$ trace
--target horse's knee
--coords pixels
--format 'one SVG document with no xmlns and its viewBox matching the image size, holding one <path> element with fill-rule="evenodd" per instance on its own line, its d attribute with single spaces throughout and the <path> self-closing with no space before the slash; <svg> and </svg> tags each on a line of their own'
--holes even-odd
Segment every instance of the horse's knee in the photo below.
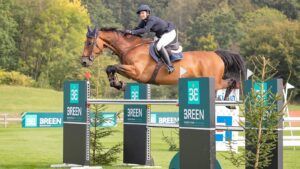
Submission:
<svg viewBox="0 0 300 169">
<path fill-rule="evenodd" d="M 110 66 L 107 66 L 106 71 L 107 74 L 111 74 L 112 72 L 112 74 L 116 73 L 116 67 L 112 65 L 108 65 Z"/>
</svg>

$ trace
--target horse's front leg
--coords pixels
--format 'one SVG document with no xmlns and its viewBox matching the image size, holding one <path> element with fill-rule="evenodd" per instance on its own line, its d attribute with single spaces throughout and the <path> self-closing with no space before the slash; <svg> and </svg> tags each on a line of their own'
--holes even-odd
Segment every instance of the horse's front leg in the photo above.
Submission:
<svg viewBox="0 0 300 169">
<path fill-rule="evenodd" d="M 116 65 L 111 65 L 107 67 L 106 71 L 109 79 L 110 85 L 110 86 L 114 87 L 119 90 L 125 90 L 125 86 L 126 86 L 125 82 L 121 81 L 119 81 L 116 75 L 116 73 L 118 73 L 127 78 L 131 79 L 138 80 L 139 75 L 137 69 L 136 71 L 136 67 L 132 65 L 126 65 L 118 64 Z"/>
<path fill-rule="evenodd" d="M 112 65 L 110 65 L 106 68 L 106 72 L 110 83 L 110 86 L 115 88 L 119 90 L 123 90 L 124 92 L 125 88 L 125 82 L 121 81 L 119 81 L 116 75 L 117 71 L 117 70 L 116 66 Z"/>
<path fill-rule="evenodd" d="M 117 73 L 118 73 L 125 77 L 129 79 L 133 79 L 134 80 L 139 81 L 139 74 L 136 67 L 133 65 L 127 65 L 117 64 L 119 65 L 114 65 L 117 71 Z"/>
</svg>

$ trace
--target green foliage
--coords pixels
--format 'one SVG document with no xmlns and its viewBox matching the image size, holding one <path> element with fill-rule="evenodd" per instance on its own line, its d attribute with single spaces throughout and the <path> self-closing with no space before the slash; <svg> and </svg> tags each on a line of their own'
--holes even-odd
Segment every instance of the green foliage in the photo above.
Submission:
<svg viewBox="0 0 300 169">
<path fill-rule="evenodd" d="M 215 41 L 215 39 L 213 35 L 209 34 L 206 36 L 202 36 L 197 39 L 197 44 L 199 44 L 199 47 L 196 48 L 199 50 L 201 50 L 212 51 L 217 49 L 218 45 Z"/>
<path fill-rule="evenodd" d="M 170 135 L 168 136 L 163 133 L 165 132 L 162 132 L 162 140 L 168 144 L 169 148 L 168 150 L 171 151 L 179 151 L 179 146 L 178 141 L 174 141 L 179 139 L 179 130 L 177 129 L 173 129 L 175 130 L 170 131 Z M 173 136 L 175 133 L 175 137 Z"/>
<path fill-rule="evenodd" d="M 293 19 L 299 19 L 300 9 L 300 4 L 299 0 L 253 0 L 251 1 L 259 6 L 263 6 L 262 7 L 266 6 L 277 9 L 277 10 L 281 11 L 290 18 Z"/>
<path fill-rule="evenodd" d="M 291 21 L 286 18 L 283 14 L 273 9 L 263 8 L 251 13 L 246 14 L 244 18 L 244 27 L 243 29 L 245 33 L 240 45 L 240 49 L 242 54 L 247 57 L 254 55 L 262 55 L 275 61 L 281 63 L 275 68 L 279 71 L 276 76 L 282 78 L 286 81 L 289 80 L 290 83 L 296 85 L 296 92 L 299 98 L 299 90 L 300 73 L 299 75 L 300 69 L 299 63 L 300 53 L 300 23 L 297 21 Z M 254 66 L 250 64 L 249 66 L 252 70 Z"/>
<path fill-rule="evenodd" d="M 255 147 L 255 151 L 246 153 L 246 164 L 254 168 L 263 168 L 267 167 L 271 163 L 271 159 L 273 156 L 272 152 L 276 146 L 276 138 L 277 132 L 276 130 L 279 126 L 277 122 L 283 115 L 282 110 L 277 110 L 277 106 L 276 101 L 283 99 L 280 97 L 272 94 L 268 88 L 264 93 L 262 89 L 259 93 L 253 89 L 246 100 L 246 104 L 248 105 L 247 109 L 247 113 L 245 113 L 245 119 L 247 119 L 246 127 L 250 127 L 257 128 L 257 130 L 250 130 L 246 131 L 247 138 L 246 141 L 248 141 L 247 146 Z"/>
<path fill-rule="evenodd" d="M 101 139 L 111 135 L 117 131 L 110 129 L 112 128 L 104 127 L 96 127 L 98 126 L 105 122 L 105 119 L 101 118 L 102 117 L 98 115 L 106 109 L 105 105 L 93 105 L 92 113 L 93 112 L 95 112 L 95 117 L 93 121 L 91 121 L 91 122 L 92 129 L 90 135 L 91 136 L 90 140 L 91 152 L 91 160 L 92 164 L 97 165 L 105 165 L 110 164 L 117 161 L 118 157 L 118 153 L 120 153 L 122 149 L 121 148 L 121 143 L 115 145 L 110 148 L 105 147 Z"/>
<path fill-rule="evenodd" d="M 271 26 L 275 23 L 278 22 L 282 22 L 287 21 L 287 17 L 284 14 L 277 10 L 269 8 L 261 8 L 254 11 L 247 13 L 245 13 L 241 19 L 241 20 L 243 24 L 243 30 L 246 31 L 250 31 L 258 26 L 263 25 Z"/>
<path fill-rule="evenodd" d="M 161 85 L 162 86 L 151 85 L 151 98 L 154 99 L 173 99 L 178 97 L 178 85 L 163 85 L 165 86 Z"/>
<path fill-rule="evenodd" d="M 254 11 L 256 9 L 256 5 L 252 4 L 251 0 L 228 0 L 228 4 L 231 8 L 231 9 L 235 14 L 236 17 L 240 20 L 243 16 L 246 13 Z"/>
<path fill-rule="evenodd" d="M 74 62 L 75 60 L 79 60 L 80 53 L 82 49 L 82 42 L 84 41 L 86 29 L 85 28 L 89 23 L 89 18 L 86 9 L 82 7 L 79 0 L 70 1 L 68 0 L 56 0 L 50 1 L 43 0 L 39 1 L 17 1 L 18 3 L 16 10 L 22 10 L 17 12 L 16 13 L 16 17 L 20 22 L 19 29 L 22 33 L 20 36 L 20 48 L 21 56 L 19 62 L 19 70 L 24 73 L 29 75 L 42 84 L 46 82 L 51 86 L 57 89 L 60 89 L 64 80 L 72 78 L 78 73 L 80 66 L 80 62 Z"/>
<path fill-rule="evenodd" d="M 236 154 L 232 150 L 229 154 L 231 155 L 227 159 L 231 160 L 233 164 L 238 167 L 244 163 L 246 163 L 246 166 L 252 168 L 257 169 L 264 168 L 270 165 L 273 155 L 273 151 L 276 147 L 277 138 L 278 130 L 282 125 L 280 121 L 283 117 L 284 113 L 283 114 L 284 107 L 278 107 L 277 102 L 281 102 L 283 100 L 283 96 L 279 93 L 272 93 L 270 88 L 265 89 L 263 83 L 273 78 L 276 73 L 276 64 L 269 59 L 268 59 L 263 56 L 258 57 L 254 57 L 251 59 L 252 63 L 255 67 L 255 72 L 253 77 L 252 75 L 252 86 L 256 85 L 260 86 L 261 91 L 253 87 L 245 96 L 244 100 L 245 104 L 245 108 L 242 108 L 243 115 L 245 118 L 246 122 L 240 122 L 241 127 L 245 129 L 245 136 L 246 147 L 251 147 L 252 151 L 243 152 L 243 155 Z"/>
<path fill-rule="evenodd" d="M 31 78 L 19 72 L 14 71 L 8 72 L 0 69 L 0 84 L 5 85 L 10 85 L 27 86 L 33 86 L 34 84 L 34 80 Z"/>
<path fill-rule="evenodd" d="M 114 18 L 116 18 L 117 22 L 121 24 L 124 28 L 129 29 L 135 28 L 137 26 L 138 22 L 138 17 L 136 13 L 136 11 L 139 5 L 144 4 L 148 4 L 153 10 L 153 14 L 160 16 L 164 11 L 165 13 L 165 8 L 167 7 L 169 0 L 143 0 L 139 1 L 129 0 L 113 0 L 115 1 L 107 0 L 102 0 L 106 7 L 114 11 L 113 14 Z"/>
<path fill-rule="evenodd" d="M 100 27 L 121 27 L 121 25 L 120 24 L 116 22 L 116 18 L 111 16 L 113 15 L 113 10 L 104 6 L 102 0 L 82 0 L 82 3 L 87 7 L 91 20 L 95 26 Z"/>
<path fill-rule="evenodd" d="M 218 43 L 218 47 L 223 48 L 229 48 L 239 38 L 239 27 L 237 18 L 235 16 L 234 12 L 232 12 L 228 6 L 223 7 L 225 8 L 220 9 L 216 8 L 211 11 L 200 14 L 192 23 L 192 24 L 191 28 L 189 32 L 190 44 L 189 48 L 192 49 L 197 49 L 194 47 L 201 46 L 198 41 L 199 37 L 207 36 L 210 34 L 214 36 L 217 43 Z"/>
<path fill-rule="evenodd" d="M 9 0 L 1 0 L 0 3 L 0 40 L 1 38 L 0 45 L 0 68 L 11 70 L 16 68 L 17 64 L 17 49 L 15 39 L 18 34 L 17 26 L 17 22 L 14 20 L 12 11 L 13 5 L 11 1 Z"/>
</svg>

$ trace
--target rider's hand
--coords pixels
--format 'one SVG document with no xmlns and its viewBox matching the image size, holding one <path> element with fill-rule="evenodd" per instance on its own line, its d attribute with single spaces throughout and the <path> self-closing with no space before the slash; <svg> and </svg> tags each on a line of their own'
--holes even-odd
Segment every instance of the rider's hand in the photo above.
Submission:
<svg viewBox="0 0 300 169">
<path fill-rule="evenodd" d="M 132 34 L 132 31 L 130 30 L 125 30 L 125 32 L 124 30 L 125 34 Z"/>
</svg>

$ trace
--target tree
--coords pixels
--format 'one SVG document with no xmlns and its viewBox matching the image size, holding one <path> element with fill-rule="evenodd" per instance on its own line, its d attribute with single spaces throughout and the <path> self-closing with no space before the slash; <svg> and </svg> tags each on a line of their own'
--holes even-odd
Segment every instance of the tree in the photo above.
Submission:
<svg viewBox="0 0 300 169">
<path fill-rule="evenodd" d="M 244 56 L 249 57 L 253 55 L 263 55 L 275 61 L 280 62 L 277 68 L 278 72 L 276 76 L 282 78 L 286 81 L 287 79 L 292 84 L 298 86 L 295 93 L 299 98 L 299 94 L 300 68 L 299 64 L 300 52 L 300 23 L 297 21 L 291 21 L 286 18 L 286 16 L 274 9 L 264 8 L 245 15 L 243 28 L 244 32 L 244 36 L 240 46 L 241 52 Z"/>
<path fill-rule="evenodd" d="M 17 49 L 16 38 L 19 34 L 18 30 L 17 29 L 17 22 L 14 20 L 12 11 L 13 5 L 12 1 L 6 0 L 0 0 L 0 40 L 1 38 L 0 45 L 0 68 L 2 68 L 10 70 L 15 69 L 17 65 Z"/>
<path fill-rule="evenodd" d="M 80 54 L 82 51 L 84 39 L 85 38 L 86 26 L 90 23 L 87 11 L 81 4 L 79 0 L 75 0 L 71 1 L 67 0 L 57 0 L 49 1 L 45 0 L 37 1 L 32 0 L 28 1 L 23 1 L 19 0 L 16 10 L 22 8 L 23 12 L 16 12 L 16 17 L 20 22 L 19 28 L 21 32 L 20 39 L 20 48 L 21 56 L 19 62 L 20 66 L 18 70 L 32 77 L 42 85 L 50 85 L 57 89 L 61 88 L 64 80 L 74 78 L 79 72 L 81 67 L 79 62 Z"/>
<path fill-rule="evenodd" d="M 197 50 L 201 50 L 212 51 L 217 49 L 218 45 L 215 41 L 215 39 L 213 35 L 209 34 L 206 36 L 201 36 L 201 37 L 197 39 L 197 44 L 199 44 L 199 47 L 198 45 Z"/>
<path fill-rule="evenodd" d="M 251 2 L 253 0 L 228 0 L 228 4 L 231 8 L 235 14 L 236 17 L 240 20 L 245 13 L 251 12 L 257 9 L 256 5 Z"/>
<path fill-rule="evenodd" d="M 110 164 L 117 161 L 118 157 L 118 154 L 122 151 L 121 147 L 122 145 L 123 144 L 119 143 L 109 148 L 104 146 L 100 139 L 102 139 L 113 134 L 113 133 L 117 131 L 107 127 L 98 127 L 100 126 L 104 123 L 105 123 L 107 119 L 102 118 L 100 114 L 106 109 L 105 105 L 93 105 L 94 117 L 91 123 L 92 128 L 90 133 L 91 137 L 90 139 L 91 151 L 91 163 L 94 165 L 105 165 Z"/>
<path fill-rule="evenodd" d="M 230 8 L 225 6 L 222 9 L 216 8 L 214 10 L 200 14 L 192 23 L 191 30 L 190 28 L 189 35 L 190 42 L 189 49 L 195 50 L 197 46 L 200 46 L 199 41 L 198 42 L 199 37 L 205 37 L 209 35 L 210 34 L 214 36 L 219 48 L 230 48 L 239 38 L 239 26 L 238 21 L 233 12 Z"/>
<path fill-rule="evenodd" d="M 123 28 L 130 29 L 134 28 L 138 25 L 139 19 L 136 13 L 136 11 L 139 5 L 143 4 L 147 4 L 151 7 L 152 11 L 153 14 L 161 17 L 166 8 L 168 4 L 169 0 L 143 0 L 139 1 L 133 0 L 115 0 L 113 1 L 109 0 L 103 0 L 103 4 L 108 8 L 113 11 L 114 11 L 111 17 L 112 17 L 116 18 L 117 22 L 122 24 Z"/>
<path fill-rule="evenodd" d="M 283 98 L 281 91 L 277 91 L 280 93 L 273 93 L 271 88 L 269 85 L 265 86 L 264 83 L 273 78 L 276 73 L 276 64 L 270 59 L 268 59 L 263 56 L 255 57 L 251 57 L 251 63 L 255 68 L 254 74 L 251 78 L 251 88 L 244 97 L 245 108 L 242 108 L 243 115 L 245 118 L 245 122 L 240 122 L 240 126 L 245 130 L 245 144 L 247 151 L 242 150 L 243 153 L 236 153 L 233 149 L 229 152 L 230 156 L 225 158 L 229 159 L 232 163 L 234 165 L 239 168 L 240 165 L 245 164 L 247 168 L 259 169 L 262 168 L 270 168 L 274 154 L 274 150 L 278 141 L 283 132 L 277 129 L 282 127 L 283 110 L 286 105 L 278 105 L 278 103 L 282 102 Z M 229 147 L 232 148 L 231 144 L 229 141 Z"/>
<path fill-rule="evenodd" d="M 103 0 L 82 0 L 82 3 L 87 7 L 90 18 L 94 26 L 101 27 L 121 27 L 121 25 L 120 24 L 116 22 L 116 18 L 113 15 L 113 9 L 110 9 L 105 6 L 102 1 Z"/>
<path fill-rule="evenodd" d="M 188 34 L 189 27 L 191 26 L 190 22 L 195 19 L 196 15 L 197 17 L 199 0 L 191 0 L 187 1 L 177 0 L 170 0 L 167 7 L 164 12 L 163 17 L 164 18 L 171 22 L 175 24 L 179 38 L 179 42 L 185 47 L 189 45 Z"/>
<path fill-rule="evenodd" d="M 296 0 L 252 0 L 253 3 L 259 5 L 257 6 L 263 7 L 268 6 L 266 7 L 274 8 L 282 12 L 287 16 L 292 19 L 299 19 L 300 9 L 300 2 Z"/>
</svg>

